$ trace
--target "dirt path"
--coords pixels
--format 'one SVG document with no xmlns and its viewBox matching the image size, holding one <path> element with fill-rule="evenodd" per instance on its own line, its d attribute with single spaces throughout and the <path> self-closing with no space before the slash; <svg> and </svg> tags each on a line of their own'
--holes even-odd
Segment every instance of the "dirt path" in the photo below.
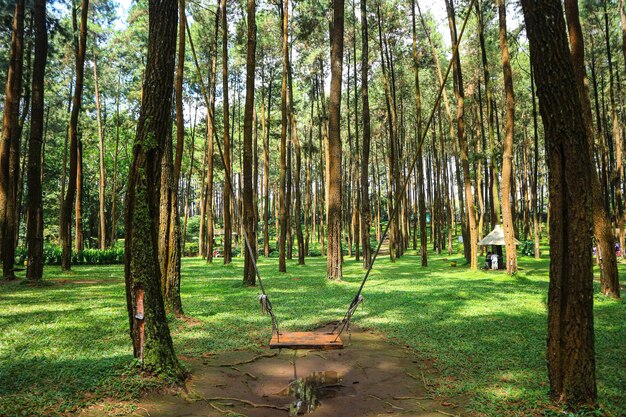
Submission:
<svg viewBox="0 0 626 417">
<path fill-rule="evenodd" d="M 186 392 L 179 396 L 153 393 L 143 398 L 137 406 L 135 415 L 153 417 L 216 416 L 278 417 L 305 414 L 315 417 L 329 416 L 372 417 L 384 415 L 436 417 L 461 415 L 463 411 L 460 401 L 436 398 L 431 393 L 432 386 L 428 381 L 436 381 L 439 376 L 427 365 L 417 361 L 409 350 L 389 344 L 381 335 L 353 329 L 351 342 L 344 336 L 345 349 L 327 351 L 289 350 L 275 351 L 267 349 L 259 355 L 247 351 L 227 352 L 201 359 L 187 359 L 193 376 L 187 384 Z M 82 417 L 109 415 L 112 403 L 104 407 L 93 407 L 80 413 Z"/>
</svg>

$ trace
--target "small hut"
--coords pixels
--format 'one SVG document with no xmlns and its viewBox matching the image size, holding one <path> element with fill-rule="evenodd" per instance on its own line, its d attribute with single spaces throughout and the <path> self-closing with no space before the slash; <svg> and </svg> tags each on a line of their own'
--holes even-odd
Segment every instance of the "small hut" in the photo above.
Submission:
<svg viewBox="0 0 626 417">
<path fill-rule="evenodd" d="M 501 225 L 498 223 L 490 233 L 478 242 L 478 245 L 483 246 L 494 246 L 494 252 L 496 252 L 496 256 L 500 257 L 502 253 L 501 247 L 505 245 L 504 231 Z M 498 259 L 498 269 L 504 269 L 505 265 L 502 259 Z M 515 238 L 515 244 L 517 245 L 522 244 Z M 490 265 L 492 264 L 489 261 L 486 262 Z"/>
</svg>

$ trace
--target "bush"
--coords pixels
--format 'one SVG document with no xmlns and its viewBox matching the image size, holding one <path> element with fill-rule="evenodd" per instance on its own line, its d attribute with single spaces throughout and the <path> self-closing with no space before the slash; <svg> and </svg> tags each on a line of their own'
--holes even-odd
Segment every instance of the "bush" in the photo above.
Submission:
<svg viewBox="0 0 626 417">
<path fill-rule="evenodd" d="M 81 251 L 72 251 L 72 264 L 77 265 L 99 265 L 124 264 L 124 248 L 115 248 L 113 249 L 100 250 L 98 249 L 85 249 Z M 44 265 L 61 265 L 62 251 L 61 247 L 50 245 L 44 245 Z M 19 248 L 16 252 L 16 262 L 21 265 L 27 257 L 27 251 L 23 248 Z"/>
<path fill-rule="evenodd" d="M 530 240 L 527 240 L 522 243 L 521 247 L 521 251 L 523 255 L 528 256 L 534 256 L 535 247 L 534 242 Z"/>
</svg>

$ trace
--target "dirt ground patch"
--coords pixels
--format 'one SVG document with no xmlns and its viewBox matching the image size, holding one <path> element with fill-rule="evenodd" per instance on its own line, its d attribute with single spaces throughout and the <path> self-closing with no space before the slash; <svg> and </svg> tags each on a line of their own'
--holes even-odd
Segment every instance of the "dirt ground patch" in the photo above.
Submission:
<svg viewBox="0 0 626 417">
<path fill-rule="evenodd" d="M 383 337 L 372 332 L 353 329 L 351 341 L 344 335 L 345 349 L 324 351 L 302 350 L 265 350 L 259 354 L 247 351 L 228 352 L 187 360 L 192 376 L 183 392 L 178 395 L 151 393 L 135 404 L 118 404 L 118 410 L 128 415 L 129 407 L 134 409 L 133 415 L 152 417 L 214 416 L 276 417 L 307 414 L 313 417 L 334 416 L 354 416 L 373 417 L 385 415 L 431 417 L 463 415 L 462 401 L 435 397 L 431 392 L 440 377 L 427 361 L 418 361 L 410 350 L 391 344 Z M 116 405 L 108 402 L 106 407 L 95 406 L 80 412 L 80 417 L 96 417 L 115 414 Z"/>
</svg>

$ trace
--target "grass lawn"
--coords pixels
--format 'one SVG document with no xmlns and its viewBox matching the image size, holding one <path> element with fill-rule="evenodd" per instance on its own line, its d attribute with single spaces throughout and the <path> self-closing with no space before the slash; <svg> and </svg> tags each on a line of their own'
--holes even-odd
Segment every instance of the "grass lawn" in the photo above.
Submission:
<svg viewBox="0 0 626 417">
<path fill-rule="evenodd" d="M 463 398 L 472 412 L 488 416 L 541 414 L 548 407 L 545 356 L 548 259 L 520 258 L 520 272 L 513 278 L 497 272 L 470 273 L 461 258 L 430 254 L 429 268 L 420 268 L 417 256 L 410 252 L 402 259 L 392 264 L 387 258 L 379 260 L 365 289 L 366 304 L 353 316 L 355 325 L 380 331 L 399 343 L 414 349 L 417 356 L 431 363 L 442 375 L 437 390 L 439 394 Z M 0 416 L 29 415 L 58 415 L 102 398 L 135 398 L 144 390 L 167 382 L 139 377 L 133 367 L 125 300 L 122 266 L 76 267 L 71 275 L 61 273 L 58 267 L 47 267 L 44 278 L 52 285 L 31 287 L 18 283 L 0 285 Z M 208 265 L 200 258 L 183 260 L 182 295 L 184 310 L 191 319 L 170 321 L 177 352 L 184 357 L 199 356 L 204 353 L 236 349 L 256 349 L 267 344 L 271 331 L 268 316 L 261 316 L 257 298 L 258 288 L 243 288 L 241 284 L 242 258 L 236 258 L 231 266 Z M 329 282 L 325 279 L 326 259 L 308 258 L 306 267 L 289 261 L 287 274 L 277 274 L 277 258 L 260 259 L 260 269 L 281 328 L 285 330 L 306 330 L 342 317 L 363 276 L 360 264 L 348 259 L 344 265 L 344 283 Z M 595 324 L 599 401 L 606 415 L 626 415 L 626 307 L 624 303 L 595 295 Z M 449 266 L 454 259 L 460 267 Z"/>
</svg>

